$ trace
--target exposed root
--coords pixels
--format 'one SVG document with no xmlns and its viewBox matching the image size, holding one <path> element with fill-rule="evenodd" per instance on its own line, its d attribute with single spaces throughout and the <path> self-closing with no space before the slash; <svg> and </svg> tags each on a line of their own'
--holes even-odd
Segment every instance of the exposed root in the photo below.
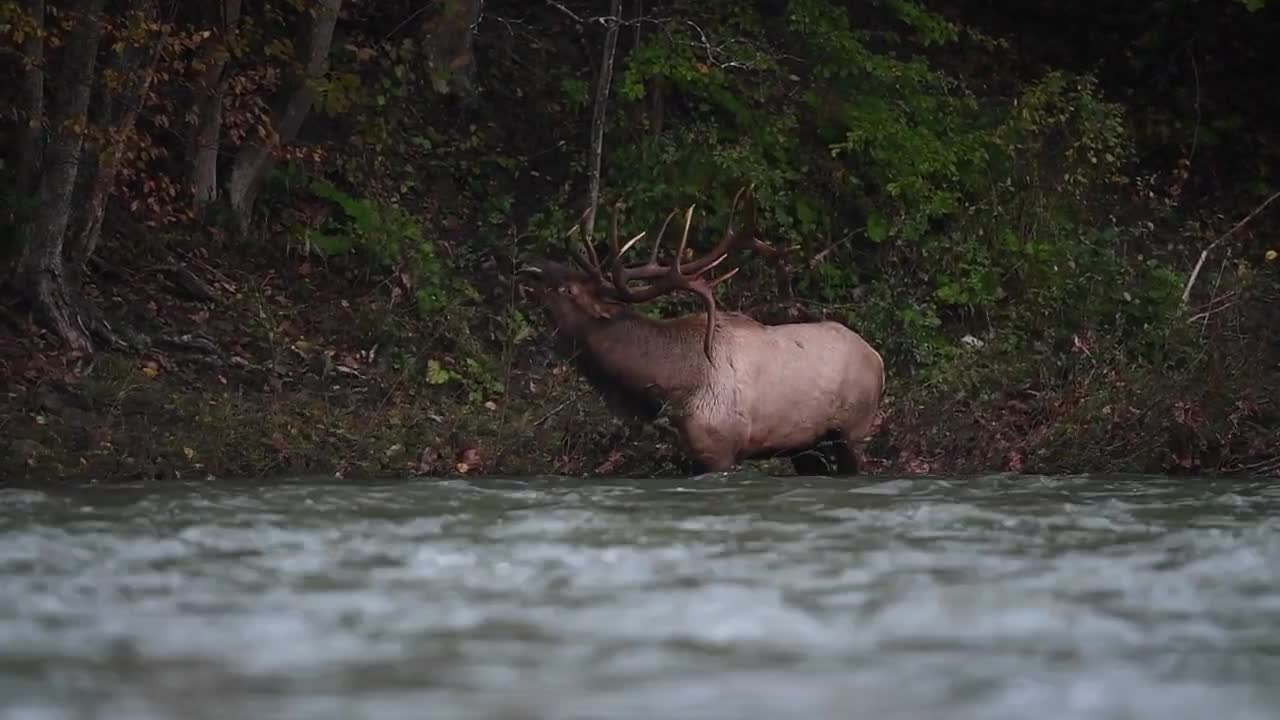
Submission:
<svg viewBox="0 0 1280 720">
<path fill-rule="evenodd" d="M 62 276 L 49 272 L 37 273 L 28 290 L 28 298 L 40 320 L 57 336 L 70 351 L 87 357 L 93 355 L 94 349 L 91 337 L 93 331 L 86 324 L 82 315 L 78 308 L 80 304 L 73 301 L 71 292 Z"/>
<path fill-rule="evenodd" d="M 158 338 L 156 343 L 175 349 L 203 355 L 208 355 L 222 358 L 225 354 L 209 338 L 197 333 L 186 333 L 179 335 L 165 335 Z"/>
</svg>

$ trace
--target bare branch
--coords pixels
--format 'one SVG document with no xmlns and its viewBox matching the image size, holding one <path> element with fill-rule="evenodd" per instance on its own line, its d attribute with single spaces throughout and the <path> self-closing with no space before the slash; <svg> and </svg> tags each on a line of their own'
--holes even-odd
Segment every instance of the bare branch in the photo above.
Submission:
<svg viewBox="0 0 1280 720">
<path fill-rule="evenodd" d="M 755 69 L 757 64 L 743 60 L 723 59 L 730 45 L 743 45 L 760 54 L 766 54 L 749 40 L 742 38 L 733 38 L 718 44 L 713 44 L 710 38 L 699 24 L 689 19 L 666 17 L 647 17 L 643 15 L 642 4 L 638 4 L 636 16 L 630 19 L 623 19 L 620 8 L 613 10 L 608 15 L 592 16 L 580 16 L 556 0 L 545 0 L 546 4 L 560 12 L 580 26 L 596 23 L 610 26 L 635 26 L 637 30 L 636 43 L 639 47 L 639 28 L 646 23 L 662 26 L 668 38 L 676 42 L 668 26 L 675 24 L 682 24 L 692 28 L 698 38 L 686 44 L 699 49 L 705 57 L 707 65 L 722 68 Z M 802 58 L 772 51 L 774 57 L 802 61 Z"/>
<path fill-rule="evenodd" d="M 590 248 L 590 234 L 593 227 L 599 199 L 602 147 L 608 95 L 611 84 L 616 46 L 620 23 L 610 24 L 606 33 L 600 74 L 596 89 L 588 163 L 589 205 L 584 221 L 584 239 Z M 621 0 L 611 0 L 612 12 L 615 17 L 620 15 Z"/>
<path fill-rule="evenodd" d="M 581 25 L 587 22 L 560 3 L 553 0 L 545 0 L 548 4 L 566 15 L 572 19 L 577 23 Z"/>
<path fill-rule="evenodd" d="M 1215 247 L 1235 233 L 1260 213 L 1270 204 L 1280 196 L 1280 190 L 1270 196 L 1253 210 L 1243 219 L 1208 245 L 1201 253 L 1197 262 L 1184 288 L 1181 299 L 1183 306 L 1187 304 L 1192 289 L 1202 269 L 1204 263 L 1208 255 Z"/>
<path fill-rule="evenodd" d="M 25 122 L 20 131 L 18 145 L 19 158 L 18 163 L 17 186 L 19 195 L 34 194 L 36 181 L 40 168 L 44 130 L 45 98 L 45 19 L 46 9 L 44 0 L 28 0 L 26 9 L 34 26 L 27 35 L 22 46 L 23 61 L 30 64 L 23 74 L 22 97 Z"/>
</svg>

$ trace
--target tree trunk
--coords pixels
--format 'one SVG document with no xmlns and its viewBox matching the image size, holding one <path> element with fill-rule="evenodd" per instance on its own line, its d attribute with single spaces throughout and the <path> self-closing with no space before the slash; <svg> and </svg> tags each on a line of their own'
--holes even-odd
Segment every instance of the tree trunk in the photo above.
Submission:
<svg viewBox="0 0 1280 720">
<path fill-rule="evenodd" d="M 96 249 L 101 233 L 101 226 L 110 195 L 115 186 L 115 176 L 124 152 L 126 141 L 132 132 L 154 75 L 163 38 L 155 37 L 148 47 L 126 48 L 121 50 L 120 66 L 132 81 L 115 99 L 105 95 L 101 101 L 106 108 L 102 127 L 106 130 L 107 144 L 96 159 L 96 172 L 87 183 L 87 191 L 84 203 L 79 205 L 82 209 L 77 231 L 68 240 L 65 254 L 69 279 L 79 280 L 81 270 Z M 158 10 L 158 0 L 145 0 L 136 13 L 139 24 L 154 20 Z M 118 118 L 109 110 L 115 100 L 125 108 Z M 150 54 L 143 64 L 137 56 L 150 50 Z"/>
<path fill-rule="evenodd" d="M 22 92 L 23 109 L 26 121 L 17 137 L 19 155 L 18 159 L 17 192 L 21 195 L 32 195 L 35 191 L 35 181 L 38 176 L 43 136 L 44 96 L 45 73 L 44 56 L 45 0 L 27 0 L 27 10 L 34 22 L 34 32 L 25 39 L 22 45 L 22 57 L 32 65 L 24 74 Z"/>
<path fill-rule="evenodd" d="M 75 7 L 76 26 L 65 48 L 59 82 L 58 103 L 52 112 L 51 135 L 45 155 L 38 193 L 38 209 L 32 221 L 18 266 L 18 281 L 39 315 L 71 350 L 89 354 L 93 349 L 88 332 L 80 320 L 76 288 L 69 287 L 64 273 L 63 248 L 83 142 L 83 133 L 95 75 L 96 58 L 102 32 L 101 12 L 106 0 L 81 0 Z"/>
<path fill-rule="evenodd" d="M 440 0 L 437 4 L 439 11 L 432 19 L 424 23 L 423 31 L 427 39 L 428 55 L 432 85 L 437 92 L 446 93 L 452 90 L 455 94 L 468 97 L 472 95 L 474 63 L 473 43 L 474 29 L 480 18 L 483 7 L 483 0 Z"/>
<path fill-rule="evenodd" d="M 607 103 L 612 77 L 615 51 L 620 25 L 621 0 L 612 0 L 610 13 L 612 18 L 606 33 L 603 55 L 595 96 L 588 159 L 588 205 L 586 227 L 588 233 L 592 233 L 599 199 L 604 128 L 607 112 Z"/>
<path fill-rule="evenodd" d="M 342 0 L 319 0 L 309 33 L 299 53 L 303 68 L 279 95 L 276 108 L 272 115 L 272 131 L 267 139 L 255 138 L 247 140 L 236 156 L 228 185 L 228 198 L 241 233 L 247 233 L 256 199 L 266 174 L 271 168 L 273 150 L 290 143 L 295 139 L 310 110 L 314 97 L 313 81 L 322 77 L 327 69 L 330 46 Z"/>
<path fill-rule="evenodd" d="M 18 117 L 21 123 L 13 139 L 16 143 L 16 170 L 10 190 L 17 202 L 11 203 L 7 217 L 0 218 L 0 228 L 12 229 L 9 233 L 0 232 L 0 286 L 12 279 L 16 261 L 25 243 L 25 235 L 29 231 L 40 166 L 43 134 L 45 70 L 44 65 L 44 41 L 45 13 L 44 0 L 25 0 L 24 9 L 31 18 L 31 25 L 22 29 L 28 32 L 21 45 L 21 59 L 27 64 L 22 70 L 20 103 Z"/>
<path fill-rule="evenodd" d="M 221 26 L 204 47 L 203 60 L 204 70 L 195 87 L 194 100 L 195 116 L 188 142 L 188 157 L 190 162 L 189 187 L 192 194 L 193 208 L 198 215 L 216 199 L 218 190 L 217 167 L 222 125 L 223 98 L 227 82 L 226 68 L 230 51 L 230 44 L 241 14 L 241 0 L 224 0 L 221 4 L 221 17 L 214 20 Z"/>
</svg>

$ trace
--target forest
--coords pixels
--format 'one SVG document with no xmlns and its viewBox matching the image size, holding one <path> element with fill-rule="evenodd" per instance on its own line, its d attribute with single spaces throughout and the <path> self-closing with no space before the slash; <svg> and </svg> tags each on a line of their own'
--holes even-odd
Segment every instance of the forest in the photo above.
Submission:
<svg viewBox="0 0 1280 720">
<path fill-rule="evenodd" d="M 716 288 L 716 304 L 773 323 L 829 318 L 856 330 L 884 356 L 887 384 L 883 410 L 865 450 L 865 472 L 907 474 L 997 472 L 1280 475 L 1280 97 L 1273 88 L 1280 61 L 1280 4 L 1266 0 L 1166 0 L 1098 6 L 1054 0 L 754 0 L 747 2 L 668 0 L 0 0 L 0 480 L 500 474 L 637 475 L 680 471 L 671 425 L 616 414 L 553 349 L 547 320 L 516 283 L 515 269 L 533 257 L 564 258 L 564 236 L 585 215 L 601 237 L 617 202 L 631 235 L 692 204 L 691 246 L 706 249 L 725 228 L 736 192 L 752 187 L 760 235 L 785 252 L 781 263 L 746 255 L 736 276 Z M 661 317 L 700 310 L 697 300 L 676 294 L 644 309 Z"/>
</svg>

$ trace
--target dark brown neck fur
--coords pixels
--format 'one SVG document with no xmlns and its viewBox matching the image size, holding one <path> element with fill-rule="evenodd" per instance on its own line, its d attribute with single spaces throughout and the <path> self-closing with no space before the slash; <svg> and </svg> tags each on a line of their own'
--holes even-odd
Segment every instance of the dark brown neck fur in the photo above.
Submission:
<svg viewBox="0 0 1280 720">
<path fill-rule="evenodd" d="M 657 320 L 626 310 L 614 319 L 587 323 L 578 328 L 572 343 L 577 366 L 589 383 L 622 409 L 644 417 L 652 417 L 668 404 L 668 410 L 679 412 L 685 400 L 702 384 L 710 367 L 702 350 L 702 340 L 705 327 L 704 316 L 695 315 L 669 320 Z"/>
</svg>

